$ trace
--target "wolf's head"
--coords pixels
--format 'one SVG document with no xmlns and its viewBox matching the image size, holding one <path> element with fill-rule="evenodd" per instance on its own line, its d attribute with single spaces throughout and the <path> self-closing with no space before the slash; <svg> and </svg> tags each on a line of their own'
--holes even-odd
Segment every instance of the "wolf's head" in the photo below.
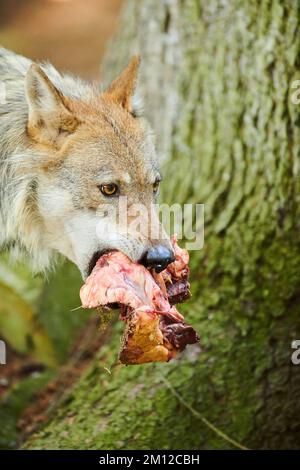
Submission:
<svg viewBox="0 0 300 470">
<path fill-rule="evenodd" d="M 66 95 L 54 85 L 42 68 L 33 63 L 26 74 L 26 97 L 29 111 L 27 129 L 31 150 L 44 157 L 36 159 L 35 201 L 47 245 L 71 259 L 79 268 L 83 277 L 87 276 L 102 253 L 114 249 L 122 251 L 135 261 L 141 261 L 160 270 L 173 260 L 172 248 L 168 237 L 159 223 L 154 204 L 161 178 L 151 132 L 144 118 L 137 116 L 132 103 L 137 77 L 139 58 L 135 56 L 122 74 L 102 93 L 93 93 L 85 99 L 72 98 L 72 89 Z"/>
</svg>

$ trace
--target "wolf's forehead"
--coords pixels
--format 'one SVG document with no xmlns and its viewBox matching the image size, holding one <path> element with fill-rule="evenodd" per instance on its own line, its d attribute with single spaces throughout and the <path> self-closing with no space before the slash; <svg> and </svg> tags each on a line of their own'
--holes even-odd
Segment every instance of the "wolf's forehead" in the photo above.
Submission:
<svg viewBox="0 0 300 470">
<path fill-rule="evenodd" d="M 94 167 L 93 175 L 95 179 L 100 179 L 104 181 L 118 182 L 126 185 L 137 184 L 143 184 L 154 183 L 160 176 L 160 172 L 157 165 L 148 161 L 140 161 L 138 165 L 136 162 L 130 162 L 133 164 L 124 165 L 123 162 L 118 162 L 118 158 L 116 155 L 115 161 L 107 162 L 103 165 L 100 164 Z"/>
<path fill-rule="evenodd" d="M 96 145 L 96 158 L 93 165 L 100 167 L 101 173 L 105 173 L 113 179 L 117 179 L 127 184 L 135 182 L 153 182 L 156 178 L 159 172 L 158 161 L 151 134 L 144 129 L 133 128 L 124 124 L 115 123 L 115 126 L 104 127 L 100 132 L 98 138 L 98 145 Z"/>
<path fill-rule="evenodd" d="M 66 163 L 69 167 L 73 166 L 81 172 L 84 171 L 85 177 L 105 181 L 119 181 L 129 185 L 135 183 L 153 183 L 159 175 L 158 163 L 151 130 L 146 120 L 142 118 L 136 119 L 127 112 L 116 106 L 106 107 L 100 103 L 100 107 L 95 112 L 87 113 L 88 119 L 83 119 L 83 124 L 75 134 L 70 143 L 65 149 Z"/>
</svg>

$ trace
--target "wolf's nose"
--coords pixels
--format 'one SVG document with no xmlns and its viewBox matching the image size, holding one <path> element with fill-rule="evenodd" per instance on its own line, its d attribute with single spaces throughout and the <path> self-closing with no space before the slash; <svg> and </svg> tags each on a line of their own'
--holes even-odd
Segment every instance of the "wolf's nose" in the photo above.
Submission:
<svg viewBox="0 0 300 470">
<path fill-rule="evenodd" d="M 142 264 L 147 267 L 154 268 L 156 272 L 160 272 L 165 269 L 168 265 L 174 261 L 175 259 L 173 251 L 172 251 L 165 247 L 161 245 L 157 245 L 157 246 L 150 248 L 146 253 L 141 261 Z"/>
</svg>

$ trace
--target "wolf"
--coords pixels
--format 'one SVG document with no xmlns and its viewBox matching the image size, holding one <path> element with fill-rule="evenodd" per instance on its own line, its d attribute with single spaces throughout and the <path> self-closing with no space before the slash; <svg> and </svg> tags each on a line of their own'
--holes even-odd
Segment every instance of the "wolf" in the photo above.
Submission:
<svg viewBox="0 0 300 470">
<path fill-rule="evenodd" d="M 26 253 L 34 270 L 43 271 L 50 267 L 59 253 L 77 265 L 84 279 L 88 276 L 101 254 L 113 250 L 123 251 L 130 259 L 160 271 L 175 259 L 170 240 L 159 220 L 155 207 L 161 176 L 151 128 L 146 120 L 137 109 L 135 97 L 140 58 L 135 56 L 119 76 L 103 92 L 95 85 L 68 74 L 60 74 L 50 63 L 37 63 L 0 47 L 0 80 L 4 93 L 0 102 L 0 247 L 15 254 Z M 138 204 L 145 209 L 142 218 L 131 210 Z M 120 222 L 120 217 L 125 210 L 127 217 L 126 223 Z M 120 200 L 126 200 L 126 209 L 120 209 Z"/>
</svg>

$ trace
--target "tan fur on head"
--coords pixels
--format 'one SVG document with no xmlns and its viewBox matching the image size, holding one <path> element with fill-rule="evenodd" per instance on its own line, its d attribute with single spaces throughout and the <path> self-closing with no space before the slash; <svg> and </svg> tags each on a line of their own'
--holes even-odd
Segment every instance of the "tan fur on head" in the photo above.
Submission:
<svg viewBox="0 0 300 470">
<path fill-rule="evenodd" d="M 138 71 L 140 63 L 140 56 L 134 56 L 126 68 L 119 77 L 115 79 L 105 93 L 108 98 L 124 107 L 127 111 L 132 112 L 133 109 L 132 104 L 132 98 L 136 87 L 137 81 Z"/>
</svg>

